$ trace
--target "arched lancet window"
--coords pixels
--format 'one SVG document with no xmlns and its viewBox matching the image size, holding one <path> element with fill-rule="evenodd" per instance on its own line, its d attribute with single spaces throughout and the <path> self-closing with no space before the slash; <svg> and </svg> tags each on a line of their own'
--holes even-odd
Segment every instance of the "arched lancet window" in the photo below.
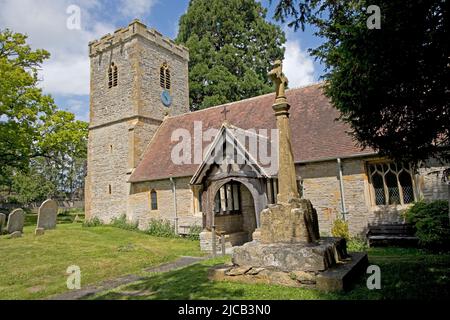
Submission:
<svg viewBox="0 0 450 320">
<path fill-rule="evenodd" d="M 158 208 L 157 197 L 157 193 L 153 188 L 150 193 L 151 201 L 151 210 L 157 210 Z"/>
<path fill-rule="evenodd" d="M 118 84 L 118 69 L 116 65 L 112 62 L 108 70 L 108 88 L 116 87 Z"/>
<path fill-rule="evenodd" d="M 168 67 L 167 63 L 164 63 L 160 68 L 160 85 L 163 89 L 170 90 L 171 86 L 171 76 L 169 67 Z"/>
</svg>

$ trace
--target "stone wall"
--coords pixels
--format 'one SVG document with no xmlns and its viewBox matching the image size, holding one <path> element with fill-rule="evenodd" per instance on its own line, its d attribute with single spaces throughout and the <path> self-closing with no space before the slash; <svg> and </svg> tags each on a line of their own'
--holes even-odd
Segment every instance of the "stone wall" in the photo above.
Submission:
<svg viewBox="0 0 450 320">
<path fill-rule="evenodd" d="M 442 181 L 442 172 L 445 168 L 449 168 L 443 166 L 436 161 L 430 160 L 427 164 L 427 166 L 419 169 L 420 176 L 419 180 L 419 184 L 421 193 L 420 195 L 423 199 L 432 200 L 447 200 L 448 198 L 449 186 Z"/>
<path fill-rule="evenodd" d="M 140 229 L 146 229 L 151 219 L 162 219 L 174 222 L 175 218 L 174 195 L 171 181 L 168 179 L 148 182 L 136 183 L 132 185 L 131 193 L 129 197 L 128 206 L 128 219 L 132 221 L 138 221 Z M 202 218 L 201 213 L 193 213 L 193 194 L 189 184 L 190 178 L 175 178 L 176 189 L 177 209 L 178 223 L 179 227 L 189 225 L 197 225 L 201 226 L 202 222 Z M 157 193 L 158 210 L 151 210 L 151 205 L 150 194 L 151 190 L 155 190 Z"/>
<path fill-rule="evenodd" d="M 339 176 L 337 161 L 325 161 L 301 165 L 297 165 L 297 173 L 303 180 L 303 194 L 305 198 L 310 200 L 316 209 L 318 214 L 320 233 L 326 235 L 330 234 L 333 221 L 337 218 L 342 216 Z M 366 188 L 367 184 L 367 177 L 365 173 L 364 162 L 360 160 L 342 160 L 345 201 L 347 213 L 346 218 L 349 222 L 349 229 L 352 234 L 360 234 L 364 232 L 368 222 L 368 214 L 369 212 Z"/>
</svg>

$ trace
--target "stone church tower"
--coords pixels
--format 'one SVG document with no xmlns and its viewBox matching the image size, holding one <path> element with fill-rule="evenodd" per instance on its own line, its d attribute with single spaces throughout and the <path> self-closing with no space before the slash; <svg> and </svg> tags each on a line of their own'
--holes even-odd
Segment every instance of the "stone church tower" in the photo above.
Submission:
<svg viewBox="0 0 450 320">
<path fill-rule="evenodd" d="M 88 150 L 88 163 L 85 195 L 86 219 L 97 217 L 106 222 L 113 218 L 127 213 L 128 199 L 130 191 L 129 176 L 138 164 L 148 144 L 165 117 L 189 112 L 188 67 L 189 54 L 187 48 L 176 44 L 153 29 L 149 29 L 136 19 L 126 28 L 122 28 L 89 44 L 90 66 L 90 118 Z"/>
</svg>

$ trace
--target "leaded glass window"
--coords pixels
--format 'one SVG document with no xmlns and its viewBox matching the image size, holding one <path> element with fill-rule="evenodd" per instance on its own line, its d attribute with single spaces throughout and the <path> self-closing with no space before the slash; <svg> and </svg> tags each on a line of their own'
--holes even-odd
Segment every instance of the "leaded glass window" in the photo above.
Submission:
<svg viewBox="0 0 450 320">
<path fill-rule="evenodd" d="M 387 162 L 385 163 L 369 163 L 368 165 L 370 180 L 372 187 L 374 202 L 375 205 L 386 205 L 407 204 L 415 201 L 413 174 L 411 166 L 406 164 L 399 164 L 392 162 Z"/>
</svg>

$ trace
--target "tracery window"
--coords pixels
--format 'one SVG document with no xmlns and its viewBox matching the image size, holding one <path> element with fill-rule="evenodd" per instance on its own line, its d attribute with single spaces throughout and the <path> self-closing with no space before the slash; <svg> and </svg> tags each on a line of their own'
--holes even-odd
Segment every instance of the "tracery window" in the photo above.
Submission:
<svg viewBox="0 0 450 320">
<path fill-rule="evenodd" d="M 373 193 L 373 201 L 375 205 L 389 205 L 400 204 L 402 205 L 414 202 L 416 197 L 414 190 L 413 171 L 410 165 L 406 164 L 399 164 L 392 162 L 386 162 L 382 163 L 369 163 L 368 166 L 369 175 Z"/>
</svg>

